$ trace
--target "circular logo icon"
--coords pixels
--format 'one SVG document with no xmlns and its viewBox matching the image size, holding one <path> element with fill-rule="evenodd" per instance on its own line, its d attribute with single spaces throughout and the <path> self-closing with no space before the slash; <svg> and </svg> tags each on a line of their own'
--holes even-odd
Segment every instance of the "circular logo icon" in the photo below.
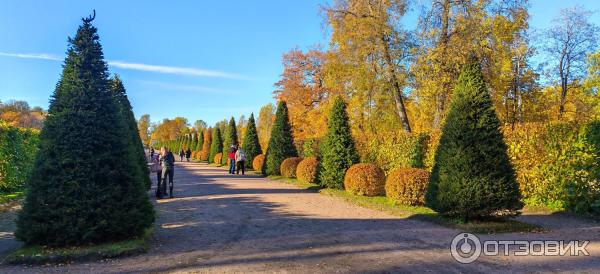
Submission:
<svg viewBox="0 0 600 274">
<path fill-rule="evenodd" d="M 478 237 L 473 234 L 469 233 L 460 233 L 453 238 L 451 245 L 451 254 L 455 260 L 461 263 L 467 264 L 472 262 L 478 259 L 481 254 L 482 250 L 481 243 Z"/>
</svg>

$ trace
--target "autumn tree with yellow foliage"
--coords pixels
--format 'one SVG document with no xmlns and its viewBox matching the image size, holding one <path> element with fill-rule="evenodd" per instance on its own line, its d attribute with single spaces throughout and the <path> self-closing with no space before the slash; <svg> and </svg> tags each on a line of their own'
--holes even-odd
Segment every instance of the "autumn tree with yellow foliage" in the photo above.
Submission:
<svg viewBox="0 0 600 274">
<path fill-rule="evenodd" d="M 326 53 L 317 49 L 312 49 L 304 53 L 299 48 L 294 48 L 283 55 L 283 64 L 284 68 L 280 79 L 275 85 L 277 89 L 274 92 L 277 99 L 286 102 L 289 110 L 289 116 L 292 123 L 293 134 L 295 140 L 305 140 L 311 138 L 318 138 L 324 135 L 326 128 L 326 116 L 324 112 L 328 98 L 331 92 L 325 88 L 324 81 L 325 75 L 323 69 L 323 64 L 326 60 Z"/>
<path fill-rule="evenodd" d="M 328 87 L 344 91 L 353 98 L 349 103 L 349 112 L 361 115 L 365 113 L 374 113 L 380 110 L 392 111 L 404 132 L 412 132 L 407 112 L 404 91 L 408 81 L 407 64 L 410 54 L 410 41 L 408 33 L 400 26 L 399 21 L 405 14 L 407 7 L 407 2 L 403 0 L 381 0 L 371 1 L 349 0 L 339 0 L 334 2 L 332 6 L 325 8 L 328 22 L 332 30 L 331 44 L 331 62 L 326 65 Z M 364 121 L 367 117 L 354 117 L 356 121 Z"/>
</svg>

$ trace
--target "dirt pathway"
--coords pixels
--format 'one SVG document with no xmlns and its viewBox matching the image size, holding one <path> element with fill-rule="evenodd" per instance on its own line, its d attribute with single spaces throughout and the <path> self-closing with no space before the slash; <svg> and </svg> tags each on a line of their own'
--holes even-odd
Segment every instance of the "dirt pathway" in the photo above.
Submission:
<svg viewBox="0 0 600 274">
<path fill-rule="evenodd" d="M 14 231 L 16 228 L 15 221 L 17 216 L 17 212 L 21 209 L 21 207 L 18 202 L 8 202 L 10 203 L 0 206 L 0 259 L 9 254 L 13 250 L 18 248 L 21 244 L 15 240 L 14 235 Z"/>
<path fill-rule="evenodd" d="M 588 246 L 591 257 L 483 257 L 471 264 L 461 264 L 454 261 L 449 252 L 450 241 L 459 232 L 429 223 L 391 216 L 381 212 L 351 205 L 337 198 L 300 190 L 291 185 L 254 176 L 230 176 L 225 170 L 197 163 L 177 163 L 175 182 L 176 198 L 157 201 L 156 208 L 158 216 L 150 253 L 121 259 L 61 266 L 0 266 L 0 273 L 43 272 L 111 273 L 168 272 L 178 273 L 197 272 L 296 272 L 307 273 L 330 272 L 487 272 L 551 272 L 560 271 L 597 272 L 600 268 L 600 227 L 585 223 L 576 228 L 562 229 L 543 234 L 507 234 L 486 236 L 482 239 L 534 239 L 539 238 L 558 239 L 585 239 L 594 241 Z"/>
</svg>

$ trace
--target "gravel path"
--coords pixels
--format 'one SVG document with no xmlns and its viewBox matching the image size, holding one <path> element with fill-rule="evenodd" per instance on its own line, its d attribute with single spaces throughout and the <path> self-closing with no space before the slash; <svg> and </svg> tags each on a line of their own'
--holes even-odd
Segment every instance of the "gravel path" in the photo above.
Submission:
<svg viewBox="0 0 600 274">
<path fill-rule="evenodd" d="M 0 266 L 0 273 L 42 272 L 113 273 L 167 272 L 171 273 L 240 272 L 280 273 L 359 272 L 365 273 L 398 272 L 561 272 L 600 272 L 600 228 L 597 224 L 581 221 L 574 227 L 561 226 L 551 232 L 542 234 L 506 234 L 485 236 L 481 239 L 585 239 L 594 241 L 588 245 L 589 257 L 482 257 L 473 264 L 461 264 L 454 261 L 449 252 L 450 241 L 459 231 L 416 220 L 399 218 L 377 211 L 350 205 L 340 199 L 298 189 L 291 185 L 251 175 L 242 176 L 230 175 L 223 169 L 197 163 L 177 163 L 175 179 L 176 198 L 157 201 L 158 216 L 151 250 L 146 254 L 114 260 L 58 266 Z M 540 223 L 546 222 L 542 216 L 523 216 Z"/>
</svg>

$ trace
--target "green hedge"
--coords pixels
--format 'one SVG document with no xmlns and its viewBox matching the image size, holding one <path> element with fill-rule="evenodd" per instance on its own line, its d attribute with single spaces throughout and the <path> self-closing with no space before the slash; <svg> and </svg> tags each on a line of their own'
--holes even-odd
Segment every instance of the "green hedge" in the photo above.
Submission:
<svg viewBox="0 0 600 274">
<path fill-rule="evenodd" d="M 39 132 L 36 130 L 17 128 L 0 121 L 0 192 L 9 192 L 18 190 L 23 188 L 30 173 L 33 165 L 39 136 Z"/>
<path fill-rule="evenodd" d="M 432 148 L 430 135 L 425 133 L 419 134 L 410 134 L 400 133 L 395 136 L 388 136 L 372 139 L 367 143 L 366 148 L 362 156 L 362 162 L 366 162 L 375 163 L 384 170 L 386 174 L 397 168 L 402 167 L 424 168 L 426 167 L 430 169 L 433 161 L 428 160 L 435 150 L 435 147 Z"/>
<path fill-rule="evenodd" d="M 600 121 L 580 125 L 563 123 L 547 125 L 532 124 L 519 126 L 515 130 L 505 129 L 505 139 L 509 149 L 509 155 L 517 173 L 517 178 L 525 204 L 532 206 L 544 206 L 557 210 L 567 210 L 579 213 L 593 213 L 600 214 Z"/>
</svg>

